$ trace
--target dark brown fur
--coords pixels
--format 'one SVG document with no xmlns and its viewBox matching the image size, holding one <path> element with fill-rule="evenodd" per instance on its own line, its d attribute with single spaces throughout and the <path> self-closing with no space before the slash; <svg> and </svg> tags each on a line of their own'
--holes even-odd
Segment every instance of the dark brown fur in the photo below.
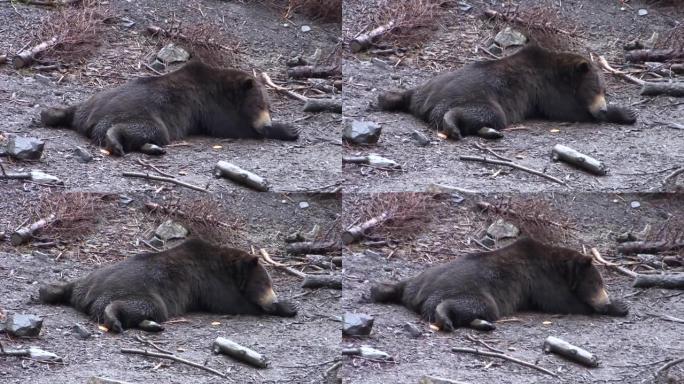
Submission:
<svg viewBox="0 0 684 384">
<path fill-rule="evenodd" d="M 511 124 L 530 118 L 538 118 L 561 121 L 582 122 L 609 122 L 621 124 L 633 124 L 636 120 L 634 112 L 623 108 L 605 105 L 605 87 L 601 73 L 588 59 L 576 54 L 549 51 L 538 46 L 531 45 L 510 56 L 497 60 L 472 63 L 455 71 L 440 74 L 423 85 L 403 92 L 390 92 L 380 95 L 378 100 L 380 109 L 409 112 L 429 123 L 435 128 L 446 132 L 450 137 L 457 139 L 462 136 L 475 134 L 484 127 L 500 130 Z"/>
<path fill-rule="evenodd" d="M 194 61 L 173 72 L 162 76 L 136 79 L 116 88 L 99 92 L 84 102 L 65 108 L 50 108 L 41 112 L 41 120 L 44 125 L 69 127 L 90 138 L 97 144 L 106 147 L 112 154 L 121 155 L 127 152 L 141 150 L 145 144 L 165 145 L 189 135 L 206 135 L 216 137 L 241 138 L 266 138 L 286 140 L 296 140 L 299 132 L 293 127 L 282 124 L 275 124 L 270 121 L 268 99 L 264 88 L 254 77 L 243 71 L 210 67 L 198 61 Z"/>
<path fill-rule="evenodd" d="M 474 320 L 485 320 L 491 322 L 521 310 L 535 310 L 549 313 L 600 314 L 615 316 L 626 316 L 628 307 L 621 302 L 608 299 L 601 276 L 589 257 L 569 249 L 545 245 L 533 239 L 523 238 L 508 246 L 494 251 L 466 255 L 448 263 L 432 267 L 413 277 L 395 284 L 386 283 L 375 286 L 371 289 L 372 301 L 400 303 L 421 314 L 424 319 L 436 323 L 441 329 L 449 331 L 456 327 L 469 325 Z"/>
<path fill-rule="evenodd" d="M 150 320 L 160 323 L 170 318 L 191 311 L 202 311 L 225 314 L 267 314 L 279 316 L 293 316 L 297 313 L 293 305 L 287 302 L 278 301 L 273 292 L 270 276 L 263 266 L 259 264 L 257 257 L 236 249 L 215 246 L 201 240 L 189 240 L 176 247 L 162 252 L 135 255 L 115 264 L 97 270 L 84 277 L 71 282 L 46 285 L 40 288 L 39 296 L 42 302 L 54 304 L 65 303 L 90 315 L 93 320 L 104 323 L 111 331 L 120 332 L 125 328 L 139 327 L 143 321 Z"/>
</svg>

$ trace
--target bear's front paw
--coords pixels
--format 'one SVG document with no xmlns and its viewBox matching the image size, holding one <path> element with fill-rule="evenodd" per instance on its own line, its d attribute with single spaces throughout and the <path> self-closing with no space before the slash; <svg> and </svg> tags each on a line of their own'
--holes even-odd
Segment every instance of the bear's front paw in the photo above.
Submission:
<svg viewBox="0 0 684 384">
<path fill-rule="evenodd" d="M 607 305 L 604 311 L 605 314 L 610 316 L 623 317 L 628 315 L 629 311 L 628 305 L 622 301 L 616 300 Z"/>
<path fill-rule="evenodd" d="M 614 106 L 610 106 L 606 113 L 605 120 L 611 123 L 631 125 L 635 123 L 637 119 L 636 111 L 620 107 Z"/>
<path fill-rule="evenodd" d="M 289 141 L 296 141 L 299 137 L 300 129 L 296 126 L 283 123 L 274 123 L 270 126 L 263 128 L 263 134 L 265 138 L 269 139 L 273 139 Z"/>
<path fill-rule="evenodd" d="M 281 301 L 283 302 L 278 302 L 274 304 L 275 308 L 273 314 L 278 316 L 287 317 L 293 317 L 297 315 L 297 310 L 296 306 L 292 303 L 287 301 Z"/>
</svg>

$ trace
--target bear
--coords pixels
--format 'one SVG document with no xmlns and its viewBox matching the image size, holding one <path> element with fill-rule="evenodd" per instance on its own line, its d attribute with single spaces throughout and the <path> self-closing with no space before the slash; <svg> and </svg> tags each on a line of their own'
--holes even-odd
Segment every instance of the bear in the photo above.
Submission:
<svg viewBox="0 0 684 384">
<path fill-rule="evenodd" d="M 404 91 L 391 91 L 378 96 L 378 107 L 383 110 L 408 112 L 427 122 L 434 128 L 445 133 L 451 139 L 458 140 L 467 135 L 477 135 L 491 139 L 504 137 L 500 130 L 510 125 L 531 118 L 573 122 L 607 122 L 619 124 L 633 124 L 637 121 L 635 112 L 622 107 L 606 105 L 605 86 L 601 72 L 586 58 L 578 54 L 550 51 L 538 45 L 530 44 L 511 55 L 502 59 L 472 63 L 457 70 L 440 74 L 421 86 Z"/>
<path fill-rule="evenodd" d="M 140 78 L 128 82 L 118 87 L 97 93 L 84 102 L 64 108 L 48 108 L 41 112 L 42 124 L 49 127 L 68 127 L 92 139 L 95 144 L 102 146 L 111 154 L 121 156 L 128 152 L 137 151 L 152 155 L 161 154 L 160 147 L 190 135 L 203 135 L 226 138 L 261 138 L 293 141 L 298 139 L 299 130 L 291 125 L 271 122 L 268 99 L 264 87 L 250 74 L 240 70 L 215 68 L 207 65 L 198 60 L 193 60 L 177 70 L 161 76 Z"/>
<path fill-rule="evenodd" d="M 615 316 L 625 316 L 629 313 L 626 304 L 618 300 L 611 300 L 607 293 L 600 273 L 592 263 L 592 258 L 570 249 L 545 244 L 529 237 L 521 237 L 510 245 L 491 251 L 467 254 L 447 263 L 431 267 L 411 278 L 395 283 L 381 283 L 371 288 L 370 297 L 373 302 L 384 303 L 399 303 L 418 313 L 427 321 L 433 323 L 443 331 L 451 331 L 455 328 L 465 326 L 484 331 L 496 329 L 492 322 L 521 310 L 534 310 L 547 313 L 570 314 L 597 314 Z"/>
<path fill-rule="evenodd" d="M 291 317 L 297 314 L 296 306 L 286 301 L 279 301 L 273 289 L 268 271 L 259 263 L 258 257 L 237 249 L 217 246 L 201 239 L 189 239 L 177 246 L 161 252 L 137 254 L 115 264 L 98 269 L 86 276 L 70 282 L 44 285 L 39 288 L 39 301 L 48 304 L 67 304 L 89 315 L 96 322 L 103 322 L 105 327 L 117 334 L 128 328 L 138 328 L 148 331 L 162 331 L 161 323 L 172 317 L 193 311 L 227 314 L 269 315 Z"/>
</svg>

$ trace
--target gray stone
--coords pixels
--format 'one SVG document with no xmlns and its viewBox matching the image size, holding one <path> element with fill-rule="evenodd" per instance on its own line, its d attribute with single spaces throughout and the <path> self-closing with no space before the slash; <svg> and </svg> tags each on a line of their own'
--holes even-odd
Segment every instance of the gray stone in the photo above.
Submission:
<svg viewBox="0 0 684 384">
<path fill-rule="evenodd" d="M 633 241 L 637 241 L 639 239 L 631 232 L 626 232 L 619 235 L 618 236 L 616 240 L 617 242 L 621 243 Z"/>
<path fill-rule="evenodd" d="M 162 62 L 166 64 L 170 64 L 178 62 L 184 62 L 190 59 L 190 54 L 182 48 L 172 43 L 169 43 L 160 50 L 157 54 L 157 58 Z"/>
<path fill-rule="evenodd" d="M 345 313 L 343 321 L 344 322 L 343 329 L 343 336 L 368 336 L 371 332 L 374 321 L 374 318 L 370 316 L 365 314 L 349 313 Z"/>
<path fill-rule="evenodd" d="M 488 51 L 493 54 L 498 56 L 503 54 L 503 50 L 500 46 L 495 43 L 493 43 L 488 47 Z"/>
<path fill-rule="evenodd" d="M 188 233 L 188 230 L 180 224 L 175 222 L 171 220 L 167 220 L 158 227 L 155 231 L 156 237 L 165 242 L 166 241 L 174 239 L 181 239 L 187 237 Z"/>
<path fill-rule="evenodd" d="M 41 330 L 43 321 L 39 316 L 13 313 L 9 313 L 6 318 L 5 325 L 5 332 L 14 337 L 34 337 L 38 336 Z"/>
<path fill-rule="evenodd" d="M 630 204 L 631 208 L 639 208 L 641 206 L 639 202 L 637 201 L 632 201 Z"/>
<path fill-rule="evenodd" d="M 416 130 L 413 130 L 411 134 L 412 139 L 414 139 L 419 146 L 427 146 L 430 144 L 430 140 L 428 136 L 421 132 Z"/>
<path fill-rule="evenodd" d="M 78 146 L 74 149 L 74 154 L 76 155 L 79 162 L 84 163 L 88 163 L 92 161 L 93 157 L 91 153 L 86 149 L 82 147 Z"/>
<path fill-rule="evenodd" d="M 398 163 L 393 160 L 385 158 L 376 154 L 372 153 L 368 155 L 367 154 L 368 164 L 376 167 L 387 168 L 399 169 L 402 167 Z"/>
<path fill-rule="evenodd" d="M 497 244 L 496 243 L 494 239 L 488 235 L 485 235 L 480 241 L 484 246 L 492 248 L 493 247 Z"/>
<path fill-rule="evenodd" d="M 150 67 L 159 72 L 161 72 L 165 71 L 166 67 L 166 65 L 162 62 L 156 59 L 150 64 Z"/>
<path fill-rule="evenodd" d="M 422 335 L 422 331 L 414 324 L 409 322 L 406 322 L 403 327 L 403 328 L 406 332 L 408 334 L 413 338 L 417 338 L 421 336 Z"/>
<path fill-rule="evenodd" d="M 375 144 L 379 139 L 382 129 L 376 122 L 354 120 L 344 128 L 343 139 L 348 142 L 354 144 Z"/>
<path fill-rule="evenodd" d="M 307 32 L 311 31 L 311 27 L 307 25 L 303 25 L 301 28 L 302 33 L 303 32 Z"/>
<path fill-rule="evenodd" d="M 86 340 L 92 336 L 92 333 L 83 325 L 79 323 L 77 323 L 72 326 L 71 330 L 74 335 L 78 338 L 82 340 Z"/>
<path fill-rule="evenodd" d="M 300 202 L 299 204 L 299 208 L 301 209 L 305 209 L 309 207 L 309 203 L 305 202 Z"/>
<path fill-rule="evenodd" d="M 36 160 L 41 158 L 44 147 L 44 142 L 36 138 L 12 136 L 9 139 L 7 147 L 7 154 L 10 156 L 20 160 Z"/>
<path fill-rule="evenodd" d="M 514 238 L 519 236 L 520 232 L 518 228 L 512 224 L 503 220 L 504 219 L 499 219 L 491 225 L 487 230 L 487 234 L 495 240 L 499 240 L 507 238 Z"/>
<path fill-rule="evenodd" d="M 160 156 L 166 153 L 166 151 L 164 148 L 154 144 L 149 143 L 145 143 L 140 149 L 140 153 L 141 152 L 148 155 L 155 156 Z"/>
<path fill-rule="evenodd" d="M 643 16 L 648 15 L 648 11 L 647 10 L 642 8 L 638 10 L 638 14 L 639 16 Z"/>
<path fill-rule="evenodd" d="M 30 173 L 32 181 L 43 184 L 48 184 L 63 185 L 63 181 L 57 177 L 45 173 L 39 170 L 32 170 Z"/>
<path fill-rule="evenodd" d="M 509 27 L 507 27 L 501 31 L 495 36 L 494 40 L 499 46 L 503 48 L 507 48 L 513 46 L 517 46 L 524 45 L 527 41 L 525 35 L 520 32 Z"/>
</svg>

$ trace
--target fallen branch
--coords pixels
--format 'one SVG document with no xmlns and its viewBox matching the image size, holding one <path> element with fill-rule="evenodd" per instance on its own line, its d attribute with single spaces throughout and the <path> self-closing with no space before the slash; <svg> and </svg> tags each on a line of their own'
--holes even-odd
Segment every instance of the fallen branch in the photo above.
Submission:
<svg viewBox="0 0 684 384">
<path fill-rule="evenodd" d="M 172 183 L 181 186 L 195 190 L 205 192 L 209 192 L 207 189 L 191 184 L 172 178 L 160 176 L 152 175 L 148 173 L 128 172 L 123 172 L 121 176 L 127 177 L 140 178 L 152 180 Z"/>
<path fill-rule="evenodd" d="M 224 161 L 220 161 L 215 165 L 214 176 L 217 177 L 224 177 L 243 185 L 264 193 L 269 190 L 270 187 L 268 182 L 263 178 L 249 171 L 243 169 L 231 163 Z"/>
<path fill-rule="evenodd" d="M 606 175 L 606 168 L 603 163 L 591 157 L 581 153 L 569 147 L 557 143 L 552 150 L 552 155 L 555 160 L 563 161 L 584 169 L 596 175 Z"/>
<path fill-rule="evenodd" d="M 306 275 L 302 284 L 302 288 L 316 289 L 319 288 L 326 288 L 340 290 L 342 289 L 342 281 L 339 276 L 329 275 Z"/>
<path fill-rule="evenodd" d="M 611 73 L 626 80 L 635 84 L 642 85 L 647 82 L 632 76 L 624 72 L 616 70 L 609 65 L 606 59 L 602 56 L 598 56 L 598 61 L 601 67 Z"/>
<path fill-rule="evenodd" d="M 7 61 L 7 56 L 5 55 L 0 55 L 0 65 L 5 64 Z"/>
<path fill-rule="evenodd" d="M 275 84 L 268 75 L 262 71 L 261 76 L 265 84 L 277 91 L 285 94 L 292 98 L 302 101 L 307 102 L 308 98 L 307 97 L 291 91 L 284 87 Z"/>
<path fill-rule="evenodd" d="M 619 272 L 623 274 L 634 278 L 638 276 L 638 274 L 617 264 L 609 262 L 602 257 L 599 252 L 596 248 L 591 248 L 591 252 L 595 259 L 600 263 L 605 266 L 613 268 Z"/>
<path fill-rule="evenodd" d="M 267 359 L 259 353 L 249 348 L 243 346 L 223 337 L 219 337 L 213 342 L 212 349 L 215 354 L 224 354 L 238 360 L 259 368 L 265 368 L 269 365 Z"/>
<path fill-rule="evenodd" d="M 674 171 L 663 179 L 663 184 L 667 184 L 668 182 L 684 172 L 684 167 L 683 167 Z"/>
<path fill-rule="evenodd" d="M 32 64 L 35 58 L 35 56 L 43 52 L 53 46 L 57 43 L 57 37 L 54 37 L 49 40 L 41 43 L 29 49 L 23 50 L 14 56 L 13 60 L 13 64 L 16 69 L 24 68 Z"/>
<path fill-rule="evenodd" d="M 288 273 L 303 279 L 305 279 L 307 275 L 306 273 L 299 271 L 284 264 L 274 261 L 270 256 L 264 248 L 260 249 L 260 253 L 266 262 L 271 265 L 282 269 Z"/>
<path fill-rule="evenodd" d="M 27 226 L 22 227 L 15 231 L 11 236 L 10 241 L 13 246 L 18 246 L 25 243 L 29 242 L 31 238 L 33 238 L 35 234 L 44 228 L 48 225 L 55 221 L 55 215 L 53 214 L 48 217 L 41 219 Z"/>
<path fill-rule="evenodd" d="M 344 244 L 350 244 L 355 242 L 359 240 L 364 236 L 366 232 L 383 223 L 389 218 L 389 214 L 387 212 L 383 212 L 383 213 L 376 217 L 371 218 L 363 223 L 356 225 L 350 227 L 343 232 L 341 237 Z"/>
<path fill-rule="evenodd" d="M 288 69 L 287 72 L 288 77 L 295 79 L 308 78 L 327 78 L 342 75 L 341 68 L 338 64 L 335 66 L 298 66 Z"/>
<path fill-rule="evenodd" d="M 543 347 L 544 352 L 549 353 L 555 353 L 586 366 L 591 367 L 598 367 L 599 363 L 598 358 L 591 353 L 581 348 L 575 346 L 559 338 L 548 336 L 544 342 Z"/>
<path fill-rule="evenodd" d="M 546 174 L 540 171 L 525 167 L 514 162 L 499 160 L 490 159 L 483 157 L 462 155 L 458 158 L 463 161 L 473 161 L 486 163 L 498 165 L 503 165 L 518 169 L 539 176 L 543 177 L 547 179 L 566 186 L 565 182 L 555 177 Z"/>
<path fill-rule="evenodd" d="M 663 62 L 671 60 L 677 60 L 684 59 L 684 49 L 637 49 L 625 53 L 625 61 L 634 63 L 651 62 Z"/>
<path fill-rule="evenodd" d="M 395 24 L 394 20 L 384 25 L 378 27 L 374 29 L 367 33 L 362 34 L 353 39 L 350 43 L 350 48 L 352 52 L 356 53 L 369 48 L 373 43 L 375 41 L 394 28 Z"/>
<path fill-rule="evenodd" d="M 119 351 L 124 354 L 137 354 L 150 357 L 154 357 L 172 360 L 177 362 L 201 369 L 209 372 L 224 378 L 228 376 L 216 370 L 201 364 L 188 360 L 182 358 L 174 354 L 152 352 L 152 351 L 143 350 L 128 348 L 123 348 Z"/>
<path fill-rule="evenodd" d="M 650 254 L 659 253 L 674 250 L 684 249 L 684 241 L 673 241 L 671 242 L 663 240 L 654 242 L 644 241 L 638 241 L 624 242 L 617 247 L 617 252 L 626 255 L 643 253 Z"/>
<path fill-rule="evenodd" d="M 342 113 L 342 104 L 340 100 L 332 99 L 308 99 L 305 103 L 303 110 L 305 112 L 309 112 L 313 113 L 322 112 Z"/>
<path fill-rule="evenodd" d="M 642 381 L 642 384 L 659 382 L 661 381 L 658 381 L 662 374 L 666 373 L 670 368 L 674 366 L 683 362 L 684 362 L 684 358 L 680 358 L 673 360 L 665 364 L 656 370 L 653 374 L 655 380 L 650 379 L 646 379 Z"/>
<path fill-rule="evenodd" d="M 675 97 L 684 97 L 684 82 L 645 82 L 642 86 L 640 93 L 640 95 L 649 96 L 665 95 Z"/>
<path fill-rule="evenodd" d="M 538 370 L 554 377 L 559 378 L 559 376 L 553 372 L 535 364 L 518 359 L 503 353 L 483 351 L 477 349 L 467 348 L 454 347 L 450 349 L 453 352 L 458 352 L 474 354 L 482 356 L 494 357 L 504 359 L 518 364 Z"/>
<path fill-rule="evenodd" d="M 671 273 L 673 274 L 650 275 L 642 274 L 638 274 L 634 280 L 633 287 L 638 288 L 651 288 L 653 287 L 667 289 L 684 289 L 684 273 Z"/>
<path fill-rule="evenodd" d="M 287 244 L 285 249 L 286 253 L 293 255 L 310 254 L 322 254 L 340 251 L 340 247 L 338 247 L 336 242 L 332 241 L 324 242 L 315 242 L 296 242 Z"/>
</svg>

